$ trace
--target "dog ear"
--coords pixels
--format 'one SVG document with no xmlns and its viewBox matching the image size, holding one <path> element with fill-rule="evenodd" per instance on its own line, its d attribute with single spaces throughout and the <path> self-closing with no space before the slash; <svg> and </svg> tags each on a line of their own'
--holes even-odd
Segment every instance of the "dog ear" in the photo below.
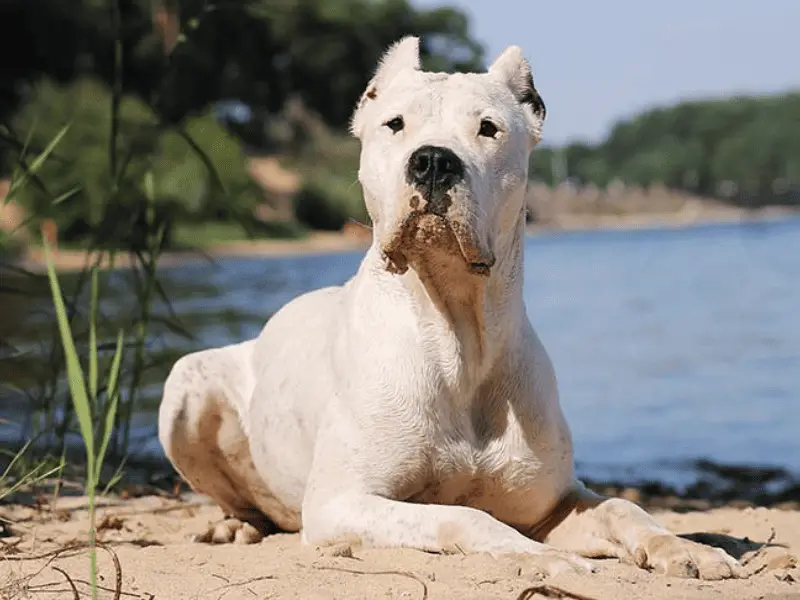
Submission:
<svg viewBox="0 0 800 600">
<path fill-rule="evenodd" d="M 382 89 L 386 87 L 397 74 L 408 69 L 417 70 L 421 68 L 419 45 L 419 38 L 414 36 L 406 36 L 389 47 L 380 59 L 376 70 L 360 99 L 351 123 L 351 131 L 357 134 L 358 127 L 357 122 L 358 113 L 365 103 L 376 98 Z"/>
<path fill-rule="evenodd" d="M 375 95 L 379 89 L 388 85 L 395 76 L 400 72 L 407 69 L 417 70 L 421 69 L 419 45 L 419 37 L 406 36 L 391 46 L 380 59 L 379 65 L 367 91 L 372 91 Z"/>
<path fill-rule="evenodd" d="M 523 55 L 521 48 L 517 46 L 510 46 L 499 56 L 489 69 L 490 74 L 498 76 L 506 83 L 520 103 L 530 106 L 534 115 L 540 122 L 544 121 L 546 114 L 546 107 L 534 84 L 530 65 Z"/>
</svg>

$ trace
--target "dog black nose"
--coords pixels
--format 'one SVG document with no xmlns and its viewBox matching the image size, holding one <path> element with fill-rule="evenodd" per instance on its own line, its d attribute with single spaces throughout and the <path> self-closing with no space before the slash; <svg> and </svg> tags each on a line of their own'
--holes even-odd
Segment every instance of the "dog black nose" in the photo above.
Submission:
<svg viewBox="0 0 800 600">
<path fill-rule="evenodd" d="M 419 190 L 428 202 L 439 198 L 448 190 L 464 178 L 464 165 L 460 158 L 449 148 L 427 145 L 419 148 L 413 152 L 409 159 L 407 167 L 407 180 Z"/>
</svg>

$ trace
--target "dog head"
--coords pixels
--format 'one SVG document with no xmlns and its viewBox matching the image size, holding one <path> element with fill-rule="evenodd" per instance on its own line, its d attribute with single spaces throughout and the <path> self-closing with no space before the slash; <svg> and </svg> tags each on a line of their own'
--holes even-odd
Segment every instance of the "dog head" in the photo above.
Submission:
<svg viewBox="0 0 800 600">
<path fill-rule="evenodd" d="M 361 142 L 360 181 L 374 229 L 374 241 L 386 259 L 388 269 L 399 274 L 433 252 L 461 258 L 469 273 L 487 276 L 495 262 L 498 240 L 516 227 L 523 209 L 530 153 L 539 140 L 546 107 L 535 88 L 529 65 L 518 46 L 508 47 L 485 73 L 434 73 L 421 71 L 418 38 L 408 36 L 391 47 L 385 54 L 352 116 L 351 131 Z"/>
</svg>

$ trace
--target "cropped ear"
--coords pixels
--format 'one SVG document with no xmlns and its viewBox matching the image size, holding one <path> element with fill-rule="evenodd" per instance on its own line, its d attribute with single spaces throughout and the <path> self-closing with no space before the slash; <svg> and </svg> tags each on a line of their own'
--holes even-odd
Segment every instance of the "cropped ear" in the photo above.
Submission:
<svg viewBox="0 0 800 600">
<path fill-rule="evenodd" d="M 379 65 L 368 87 L 368 91 L 376 94 L 379 89 L 388 85 L 396 75 L 406 69 L 417 70 L 421 68 L 419 48 L 419 37 L 407 36 L 395 43 L 386 51 L 379 61 Z"/>
<path fill-rule="evenodd" d="M 421 68 L 419 48 L 419 37 L 407 36 L 392 44 L 383 55 L 373 76 L 367 86 L 359 101 L 351 122 L 351 131 L 358 136 L 358 118 L 360 110 L 366 103 L 376 98 L 382 89 L 386 88 L 399 73 L 406 70 L 417 70 Z"/>
<path fill-rule="evenodd" d="M 499 56 L 489 69 L 489 73 L 501 79 L 511 90 L 514 95 L 521 104 L 529 106 L 534 116 L 539 122 L 539 129 L 546 116 L 546 107 L 534 84 L 530 65 L 523 55 L 521 48 L 517 46 L 510 46 Z"/>
</svg>

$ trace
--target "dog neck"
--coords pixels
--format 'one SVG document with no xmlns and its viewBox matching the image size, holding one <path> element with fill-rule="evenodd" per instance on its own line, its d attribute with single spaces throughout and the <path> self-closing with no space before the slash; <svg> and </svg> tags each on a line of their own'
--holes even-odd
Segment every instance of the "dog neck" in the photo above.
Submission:
<svg viewBox="0 0 800 600">
<path fill-rule="evenodd" d="M 422 260 L 416 261 L 402 276 L 386 272 L 377 244 L 373 244 L 368 253 L 367 260 L 374 275 L 382 281 L 381 287 L 410 308 L 422 337 L 421 343 L 438 355 L 443 365 L 458 371 L 457 377 L 463 383 L 478 384 L 497 362 L 508 355 L 524 332 L 525 309 L 522 295 L 523 273 L 523 248 L 525 220 L 523 214 L 504 236 L 496 240 L 496 260 L 488 276 L 477 275 L 467 272 L 463 257 L 432 251 Z"/>
</svg>

